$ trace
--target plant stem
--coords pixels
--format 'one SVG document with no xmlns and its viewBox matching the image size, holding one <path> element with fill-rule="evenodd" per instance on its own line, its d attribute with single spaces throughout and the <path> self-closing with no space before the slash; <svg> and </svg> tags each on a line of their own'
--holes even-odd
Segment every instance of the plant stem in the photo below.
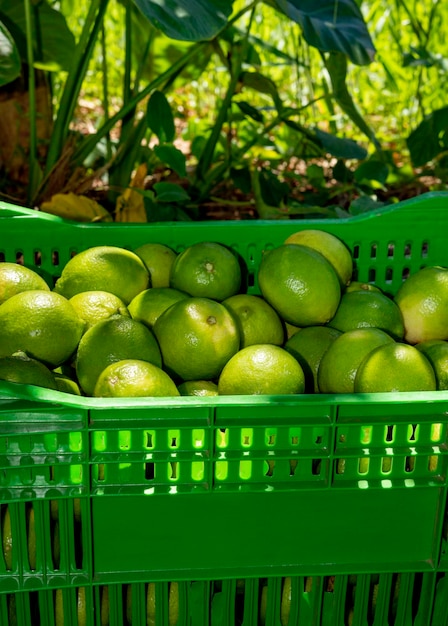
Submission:
<svg viewBox="0 0 448 626">
<path fill-rule="evenodd" d="M 210 168 L 215 150 L 224 124 L 227 118 L 234 94 L 241 75 L 242 66 L 247 54 L 248 40 L 256 5 L 254 4 L 251 14 L 249 24 L 242 43 L 238 49 L 235 45 L 232 50 L 232 62 L 230 72 L 230 79 L 227 90 L 219 111 L 211 133 L 207 141 L 198 163 L 196 171 L 194 186 L 198 188 L 202 187 L 200 194 L 201 198 L 209 188 L 209 184 L 203 186 L 207 172 Z"/>
<path fill-rule="evenodd" d="M 72 69 L 68 74 L 67 80 L 62 95 L 50 143 L 45 173 L 48 174 L 60 157 L 63 147 L 68 135 L 69 127 L 78 98 L 82 83 L 89 64 L 107 6 L 109 0 L 91 0 L 90 8 L 75 52 Z"/>
<path fill-rule="evenodd" d="M 192 45 L 188 51 L 166 71 L 160 75 L 150 83 L 141 91 L 129 100 L 127 104 L 101 126 L 96 133 L 85 138 L 73 156 L 74 161 L 81 162 L 85 159 L 97 143 L 121 120 L 131 111 L 134 109 L 139 102 L 153 91 L 170 79 L 171 75 L 177 73 L 180 69 L 185 67 L 205 44 L 200 43 Z M 209 42 L 205 42 L 207 46 Z"/>
<path fill-rule="evenodd" d="M 109 101 L 108 78 L 108 72 L 106 54 L 106 35 L 105 28 L 103 22 L 101 29 L 102 62 L 103 80 L 103 105 L 105 120 L 107 121 L 109 118 Z M 112 157 L 112 150 L 110 134 L 108 132 L 106 136 L 107 158 L 109 162 Z"/>
<path fill-rule="evenodd" d="M 132 61 L 132 5 L 131 0 L 126 0 L 125 7 L 125 60 L 123 84 L 123 105 L 126 106 L 132 97 L 131 79 Z M 123 117 L 120 138 L 120 143 L 125 142 L 132 129 L 135 109 L 132 109 L 127 115 Z"/>
<path fill-rule="evenodd" d="M 33 198 L 34 191 L 37 186 L 37 170 L 38 166 L 37 157 L 36 98 L 36 91 L 33 46 L 33 34 L 32 13 L 31 0 L 25 0 L 26 37 L 27 43 L 28 82 L 29 110 L 29 134 L 30 138 L 29 159 L 29 168 L 28 203 Z"/>
</svg>

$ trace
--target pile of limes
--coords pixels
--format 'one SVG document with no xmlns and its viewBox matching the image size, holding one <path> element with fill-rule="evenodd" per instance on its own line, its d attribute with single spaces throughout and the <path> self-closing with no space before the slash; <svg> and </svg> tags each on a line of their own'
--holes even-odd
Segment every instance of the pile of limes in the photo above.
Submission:
<svg viewBox="0 0 448 626">
<path fill-rule="evenodd" d="M 194 244 L 177 253 L 162 243 L 146 243 L 134 251 L 114 246 L 94 246 L 71 258 L 54 285 L 49 286 L 35 270 L 13 263 L 0 263 L 0 379 L 55 389 L 68 393 L 100 397 L 114 397 L 199 395 L 333 393 L 436 390 L 448 388 L 448 268 L 429 266 L 410 276 L 393 297 L 374 285 L 353 281 L 353 259 L 347 246 L 338 238 L 322 230 L 306 229 L 293 234 L 282 244 L 264 253 L 258 271 L 259 295 L 246 293 L 246 265 L 230 247 L 209 240 Z"/>
</svg>

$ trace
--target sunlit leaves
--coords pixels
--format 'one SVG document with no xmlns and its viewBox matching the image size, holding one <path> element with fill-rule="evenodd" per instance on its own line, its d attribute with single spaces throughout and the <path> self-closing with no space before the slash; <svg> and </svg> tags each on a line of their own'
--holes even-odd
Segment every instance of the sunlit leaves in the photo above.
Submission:
<svg viewBox="0 0 448 626">
<path fill-rule="evenodd" d="M 360 10 L 354 0 L 321 0 L 317 2 L 313 0 L 268 0 L 268 4 L 272 5 L 301 26 L 306 42 L 324 52 L 333 52 L 338 51 L 343 53 L 354 63 L 360 65 L 368 64 L 373 60 L 375 49 Z"/>
<path fill-rule="evenodd" d="M 0 86 L 4 85 L 12 81 L 19 76 L 21 67 L 20 57 L 16 46 L 7 28 L 0 21 Z"/>
<path fill-rule="evenodd" d="M 228 0 L 133 0 L 146 17 L 158 28 L 171 38 L 189 41 L 209 40 L 225 27 L 232 12 L 232 2 Z"/>
</svg>

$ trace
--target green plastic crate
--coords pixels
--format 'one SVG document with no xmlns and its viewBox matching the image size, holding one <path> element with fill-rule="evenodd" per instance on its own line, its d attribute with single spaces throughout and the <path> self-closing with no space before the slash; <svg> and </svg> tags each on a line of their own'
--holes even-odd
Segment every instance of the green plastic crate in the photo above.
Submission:
<svg viewBox="0 0 448 626">
<path fill-rule="evenodd" d="M 0 549 L 0 626 L 6 625 L 12 604 L 20 626 L 60 625 L 55 619 L 57 593 L 64 604 L 65 626 L 78 625 L 76 606 L 80 588 L 84 590 L 88 626 L 102 626 L 101 606 L 105 588 L 110 599 L 109 624 L 147 624 L 147 583 L 156 583 L 156 626 L 169 624 L 169 581 L 179 582 L 179 626 L 282 624 L 281 596 L 285 577 L 291 577 L 291 613 L 288 625 L 448 625 L 448 564 L 446 536 L 448 392 L 377 394 L 111 400 L 79 397 L 2 382 L 0 386 L 0 501 L 2 526 L 8 509 L 14 543 L 8 564 Z M 235 249 L 247 265 L 247 291 L 258 294 L 257 271 L 263 251 L 281 244 L 289 234 L 303 228 L 320 228 L 339 236 L 353 252 L 356 279 L 373 282 L 392 295 L 407 276 L 425 265 L 448 265 L 448 194 L 433 193 L 348 220 L 141 224 L 76 224 L 37 212 L 0 203 L 0 260 L 25 263 L 53 282 L 72 255 L 92 245 L 117 245 L 133 249 L 149 241 L 164 243 L 177 251 L 204 239 L 221 242 Z M 35 562 L 30 563 L 29 541 L 36 541 Z M 32 534 L 29 521 L 31 513 L 35 521 Z"/>
</svg>

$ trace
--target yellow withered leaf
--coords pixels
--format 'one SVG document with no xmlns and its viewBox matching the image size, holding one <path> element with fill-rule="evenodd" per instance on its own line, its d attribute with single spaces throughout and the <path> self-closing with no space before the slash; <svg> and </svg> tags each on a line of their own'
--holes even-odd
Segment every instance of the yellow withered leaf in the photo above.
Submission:
<svg viewBox="0 0 448 626">
<path fill-rule="evenodd" d="M 143 162 L 137 169 L 132 179 L 129 187 L 125 190 L 123 194 L 118 197 L 116 202 L 115 219 L 116 222 L 147 222 L 147 218 L 144 203 L 144 197 L 138 192 L 134 188 L 143 188 L 145 177 L 147 173 L 147 166 Z"/>
<path fill-rule="evenodd" d="M 94 200 L 86 196 L 80 195 L 70 192 L 71 193 L 57 194 L 52 196 L 50 201 L 43 202 L 40 207 L 41 211 L 49 213 L 63 218 L 81 222 L 85 222 L 112 221 L 112 217 L 107 210 Z"/>
</svg>

